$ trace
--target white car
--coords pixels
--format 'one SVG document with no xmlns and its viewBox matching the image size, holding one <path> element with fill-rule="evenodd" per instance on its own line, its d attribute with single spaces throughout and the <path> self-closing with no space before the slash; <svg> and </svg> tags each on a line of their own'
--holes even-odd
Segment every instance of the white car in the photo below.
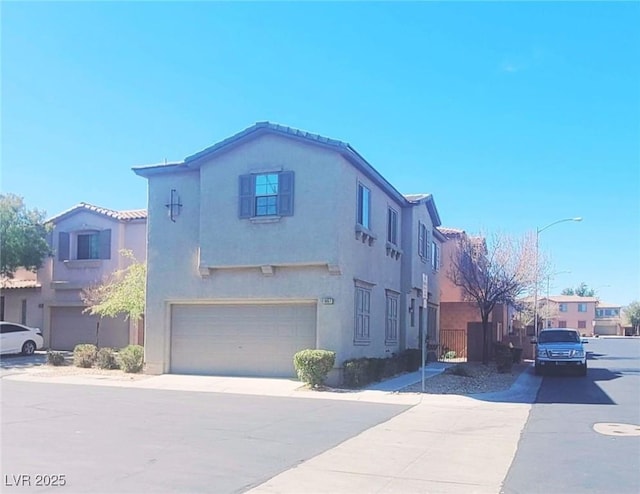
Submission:
<svg viewBox="0 0 640 494">
<path fill-rule="evenodd" d="M 42 348 L 44 343 L 42 334 L 40 328 L 33 328 L 20 324 L 9 322 L 0 322 L 0 354 L 16 354 L 21 353 L 24 355 L 31 355 L 37 350 Z"/>
</svg>

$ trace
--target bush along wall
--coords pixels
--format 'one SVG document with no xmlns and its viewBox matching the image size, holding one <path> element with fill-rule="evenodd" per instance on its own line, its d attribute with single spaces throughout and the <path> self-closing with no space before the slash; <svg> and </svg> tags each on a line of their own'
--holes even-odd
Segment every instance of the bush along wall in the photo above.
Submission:
<svg viewBox="0 0 640 494">
<path fill-rule="evenodd" d="M 307 349 L 299 352 L 294 355 L 294 366 L 300 380 L 313 388 L 318 387 L 323 385 L 328 375 L 335 363 L 335 352 L 318 349 Z"/>
<path fill-rule="evenodd" d="M 392 376 L 406 372 L 415 372 L 420 368 L 422 356 L 420 349 L 407 349 L 397 354 L 393 354 L 390 358 L 368 358 L 366 357 L 346 360 L 343 364 L 343 386 L 350 388 L 359 388 Z"/>
</svg>

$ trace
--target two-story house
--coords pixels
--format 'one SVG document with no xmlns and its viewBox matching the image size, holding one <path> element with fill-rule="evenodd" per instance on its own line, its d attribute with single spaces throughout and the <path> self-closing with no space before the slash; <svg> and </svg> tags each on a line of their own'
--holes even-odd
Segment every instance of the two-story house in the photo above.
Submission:
<svg viewBox="0 0 640 494">
<path fill-rule="evenodd" d="M 462 288 L 454 284 L 449 277 L 450 273 L 453 268 L 453 256 L 458 255 L 458 243 L 463 240 L 470 240 L 484 246 L 484 237 L 470 236 L 463 230 L 454 228 L 437 227 L 446 240 L 442 248 L 442 278 L 440 282 L 440 353 L 454 352 L 456 358 L 465 358 L 471 361 L 478 361 L 482 359 L 483 336 L 480 312 L 476 303 L 465 298 Z M 504 304 L 497 304 L 491 313 L 489 321 L 491 325 L 490 341 L 503 341 L 512 330 L 510 326 L 514 310 Z"/>
<path fill-rule="evenodd" d="M 625 332 L 622 316 L 622 306 L 604 302 L 599 302 L 596 307 L 595 312 L 595 317 L 593 323 L 593 335 L 601 335 L 624 336 Z"/>
<path fill-rule="evenodd" d="M 550 308 L 549 312 L 549 316 L 544 318 L 544 327 L 569 328 L 577 329 L 583 336 L 593 336 L 594 322 L 596 315 L 596 307 L 599 303 L 597 297 L 583 297 L 575 295 L 552 295 L 547 297 L 543 297 L 539 299 L 539 304 L 543 306 L 548 304 Z"/>
<path fill-rule="evenodd" d="M 441 236 L 435 228 L 441 220 L 431 195 L 403 196 L 347 143 L 263 121 L 180 162 L 133 168 L 136 174 L 148 179 L 148 268 L 145 345 L 146 373 L 194 373 L 227 375 L 294 376 L 292 356 L 303 348 L 320 348 L 336 351 L 336 368 L 346 359 L 363 356 L 386 356 L 405 348 L 416 347 L 425 328 L 437 336 L 439 296 L 438 277 Z M 338 378 L 337 368 L 331 379 Z"/>
<path fill-rule="evenodd" d="M 83 203 L 47 220 L 51 227 L 51 242 L 54 255 L 48 259 L 38 273 L 38 281 L 41 286 L 41 317 L 45 346 L 58 350 L 72 350 L 78 343 L 90 343 L 105 347 L 121 348 L 131 343 L 140 343 L 136 321 L 125 320 L 124 316 L 115 318 L 99 318 L 83 312 L 86 308 L 81 297 L 82 290 L 105 279 L 114 272 L 124 268 L 130 261 L 119 254 L 122 249 L 130 250 L 138 262 L 144 262 L 146 258 L 146 210 L 116 211 Z"/>
</svg>

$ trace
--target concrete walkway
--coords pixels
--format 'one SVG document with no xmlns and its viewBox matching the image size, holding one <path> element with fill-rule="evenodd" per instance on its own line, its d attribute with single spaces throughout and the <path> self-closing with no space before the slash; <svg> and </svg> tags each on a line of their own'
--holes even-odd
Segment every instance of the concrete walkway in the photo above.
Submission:
<svg viewBox="0 0 640 494">
<path fill-rule="evenodd" d="M 370 429 L 332 449 L 277 476 L 248 492 L 253 494 L 310 492 L 333 494 L 340 493 L 359 494 L 382 493 L 487 493 L 498 494 L 517 450 L 517 446 L 541 381 L 529 369 L 521 374 L 510 391 L 468 397 L 448 395 L 424 395 L 416 406 L 384 423 Z"/>
</svg>

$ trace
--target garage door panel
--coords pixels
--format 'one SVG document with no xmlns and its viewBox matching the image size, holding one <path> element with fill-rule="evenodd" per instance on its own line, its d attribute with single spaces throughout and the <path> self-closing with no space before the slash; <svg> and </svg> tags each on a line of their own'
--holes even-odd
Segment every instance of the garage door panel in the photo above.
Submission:
<svg viewBox="0 0 640 494">
<path fill-rule="evenodd" d="M 128 324 L 122 317 L 101 319 L 96 316 L 83 313 L 83 307 L 51 307 L 51 330 L 50 347 L 55 350 L 73 350 L 77 344 L 97 344 L 101 347 L 121 348 L 127 345 L 129 341 L 129 333 Z M 99 335 L 96 334 L 98 320 L 100 324 Z"/>
<path fill-rule="evenodd" d="M 305 348 L 315 348 L 316 334 L 316 305 L 273 305 L 177 305 L 172 307 L 171 353 L 171 371 L 179 373 L 214 374 L 222 375 L 295 376 L 292 358 L 296 352 Z"/>
</svg>

